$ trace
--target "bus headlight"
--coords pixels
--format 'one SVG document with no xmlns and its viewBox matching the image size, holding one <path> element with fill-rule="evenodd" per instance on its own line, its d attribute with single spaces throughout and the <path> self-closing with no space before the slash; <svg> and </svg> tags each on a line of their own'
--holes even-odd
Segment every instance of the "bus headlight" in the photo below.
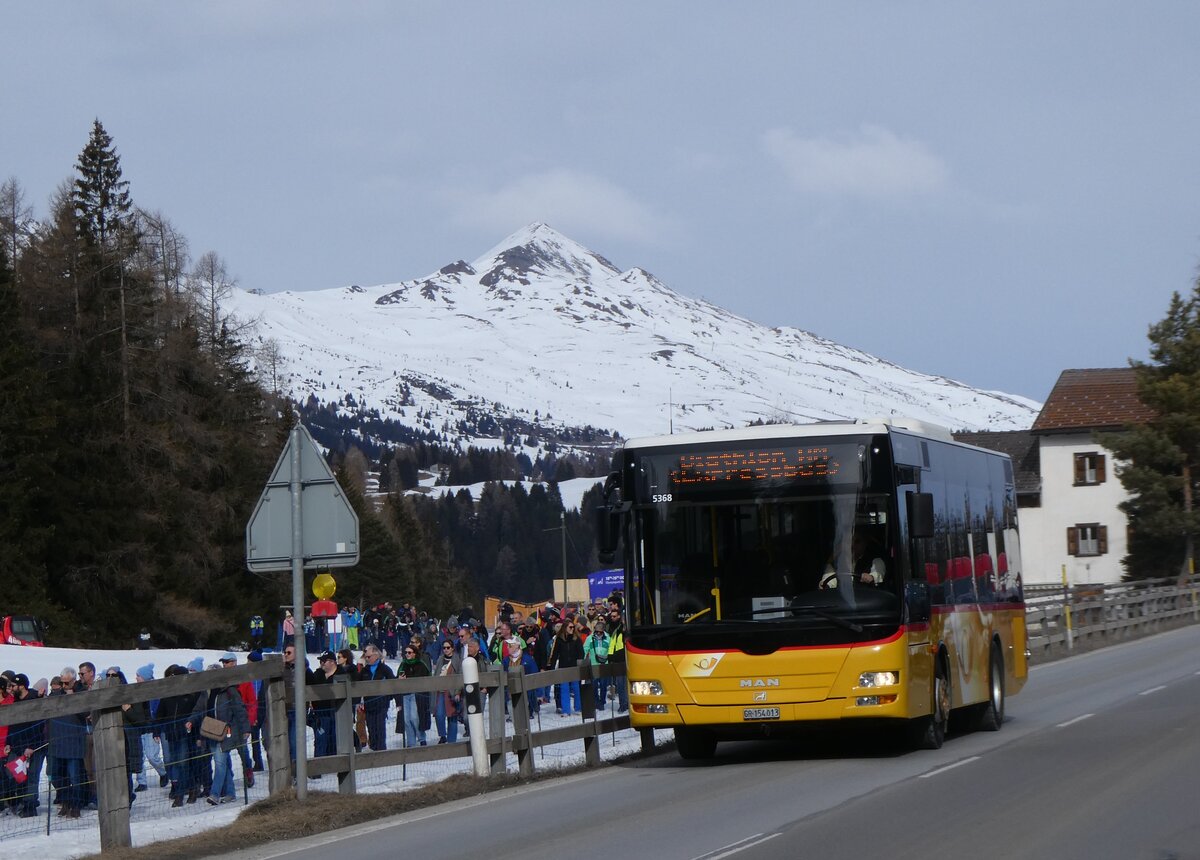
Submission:
<svg viewBox="0 0 1200 860">
<path fill-rule="evenodd" d="M 893 686 L 899 683 L 899 672 L 886 671 L 884 672 L 865 672 L 860 675 L 858 682 L 858 687 L 876 687 Z"/>
<path fill-rule="evenodd" d="M 630 680 L 630 691 L 631 695 L 640 696 L 660 696 L 664 693 L 661 683 L 656 680 L 642 681 L 644 680 Z"/>
</svg>

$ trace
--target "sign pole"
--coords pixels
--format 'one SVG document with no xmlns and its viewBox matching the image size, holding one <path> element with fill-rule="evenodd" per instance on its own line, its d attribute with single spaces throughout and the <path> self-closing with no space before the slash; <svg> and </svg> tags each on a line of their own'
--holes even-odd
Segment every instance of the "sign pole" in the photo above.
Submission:
<svg viewBox="0 0 1200 860">
<path fill-rule="evenodd" d="M 304 611 L 303 578 L 304 573 L 302 513 L 301 496 L 302 492 L 300 424 L 298 420 L 291 431 L 290 447 L 291 465 L 290 488 L 292 523 L 292 596 L 294 620 L 294 650 L 296 657 L 294 668 L 294 704 L 293 725 L 296 753 L 295 765 L 296 795 L 298 801 L 305 801 L 307 792 L 306 727 L 305 687 L 307 662 L 307 644 L 304 634 Z"/>
</svg>

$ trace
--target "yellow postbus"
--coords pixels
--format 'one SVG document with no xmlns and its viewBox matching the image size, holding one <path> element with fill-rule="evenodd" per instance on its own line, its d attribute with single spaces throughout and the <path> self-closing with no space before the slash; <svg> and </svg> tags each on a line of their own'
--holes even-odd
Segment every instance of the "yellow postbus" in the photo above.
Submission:
<svg viewBox="0 0 1200 860">
<path fill-rule="evenodd" d="M 1027 678 L 1027 646 L 1013 467 L 1002 454 L 955 442 L 948 430 L 913 420 L 880 419 L 803 425 L 773 425 L 630 440 L 617 454 L 598 519 L 602 559 L 622 549 L 626 578 L 626 647 L 631 719 L 634 727 L 674 728 L 679 753 L 686 758 L 709 758 L 719 740 L 774 735 L 813 721 L 858 721 L 902 727 L 916 747 L 940 748 L 953 710 L 988 731 L 1001 728 L 1006 696 L 1018 692 Z"/>
</svg>

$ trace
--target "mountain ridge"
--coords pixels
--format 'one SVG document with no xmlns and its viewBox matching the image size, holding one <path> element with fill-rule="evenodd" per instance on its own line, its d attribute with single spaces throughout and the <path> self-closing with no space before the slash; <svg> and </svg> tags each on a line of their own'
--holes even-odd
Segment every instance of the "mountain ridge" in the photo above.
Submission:
<svg viewBox="0 0 1200 860">
<path fill-rule="evenodd" d="M 898 414 L 965 430 L 1024 429 L 1031 425 L 1041 404 L 1019 396 L 980 390 L 944 377 L 913 371 L 799 328 L 763 326 L 706 301 L 683 297 L 640 266 L 622 270 L 608 259 L 540 222 L 523 227 L 471 262 L 459 259 L 424 277 L 382 285 L 260 295 L 234 289 L 231 311 L 240 318 L 257 320 L 260 340 L 277 340 L 284 362 L 283 389 L 295 399 L 346 402 L 468 444 L 497 444 L 462 430 L 468 409 L 549 427 L 602 427 L 626 437 L 770 421 L 804 421 Z"/>
</svg>

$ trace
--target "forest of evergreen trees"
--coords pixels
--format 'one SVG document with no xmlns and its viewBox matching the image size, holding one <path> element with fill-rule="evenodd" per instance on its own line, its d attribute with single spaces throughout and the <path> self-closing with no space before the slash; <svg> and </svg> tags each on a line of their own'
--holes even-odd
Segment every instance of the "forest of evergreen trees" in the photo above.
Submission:
<svg viewBox="0 0 1200 860">
<path fill-rule="evenodd" d="M 559 456 L 552 444 L 538 460 L 512 450 L 460 451 L 439 434 L 420 432 L 375 415 L 351 421 L 332 405 L 282 401 L 256 373 L 249 328 L 221 307 L 233 284 L 222 259 L 212 250 L 192 261 L 187 240 L 164 214 L 137 208 L 114 142 L 97 119 L 70 176 L 50 197 L 46 216 L 37 216 L 17 178 L 0 185 L 0 542 L 8 573 L 0 613 L 33 613 L 49 621 L 53 644 L 126 645 L 145 627 L 160 645 L 221 646 L 241 638 L 251 614 L 272 618 L 291 593 L 289 574 L 251 575 L 244 565 L 245 525 L 297 413 L 332 454 L 339 478 L 361 517 L 361 563 L 335 572 L 340 600 L 357 603 L 409 599 L 438 614 L 495 592 L 516 599 L 543 599 L 563 569 L 562 502 L 554 485 L 489 485 L 477 500 L 465 492 L 436 501 L 401 492 L 417 485 L 418 471 L 437 469 L 451 484 L 530 478 L 555 481 L 608 470 L 604 431 L 575 431 L 582 441 L 602 443 L 593 457 Z M 581 511 L 566 515 L 568 572 L 575 577 L 594 567 L 589 498 Z M 384 501 L 365 497 L 367 471 L 379 471 Z"/>
</svg>

